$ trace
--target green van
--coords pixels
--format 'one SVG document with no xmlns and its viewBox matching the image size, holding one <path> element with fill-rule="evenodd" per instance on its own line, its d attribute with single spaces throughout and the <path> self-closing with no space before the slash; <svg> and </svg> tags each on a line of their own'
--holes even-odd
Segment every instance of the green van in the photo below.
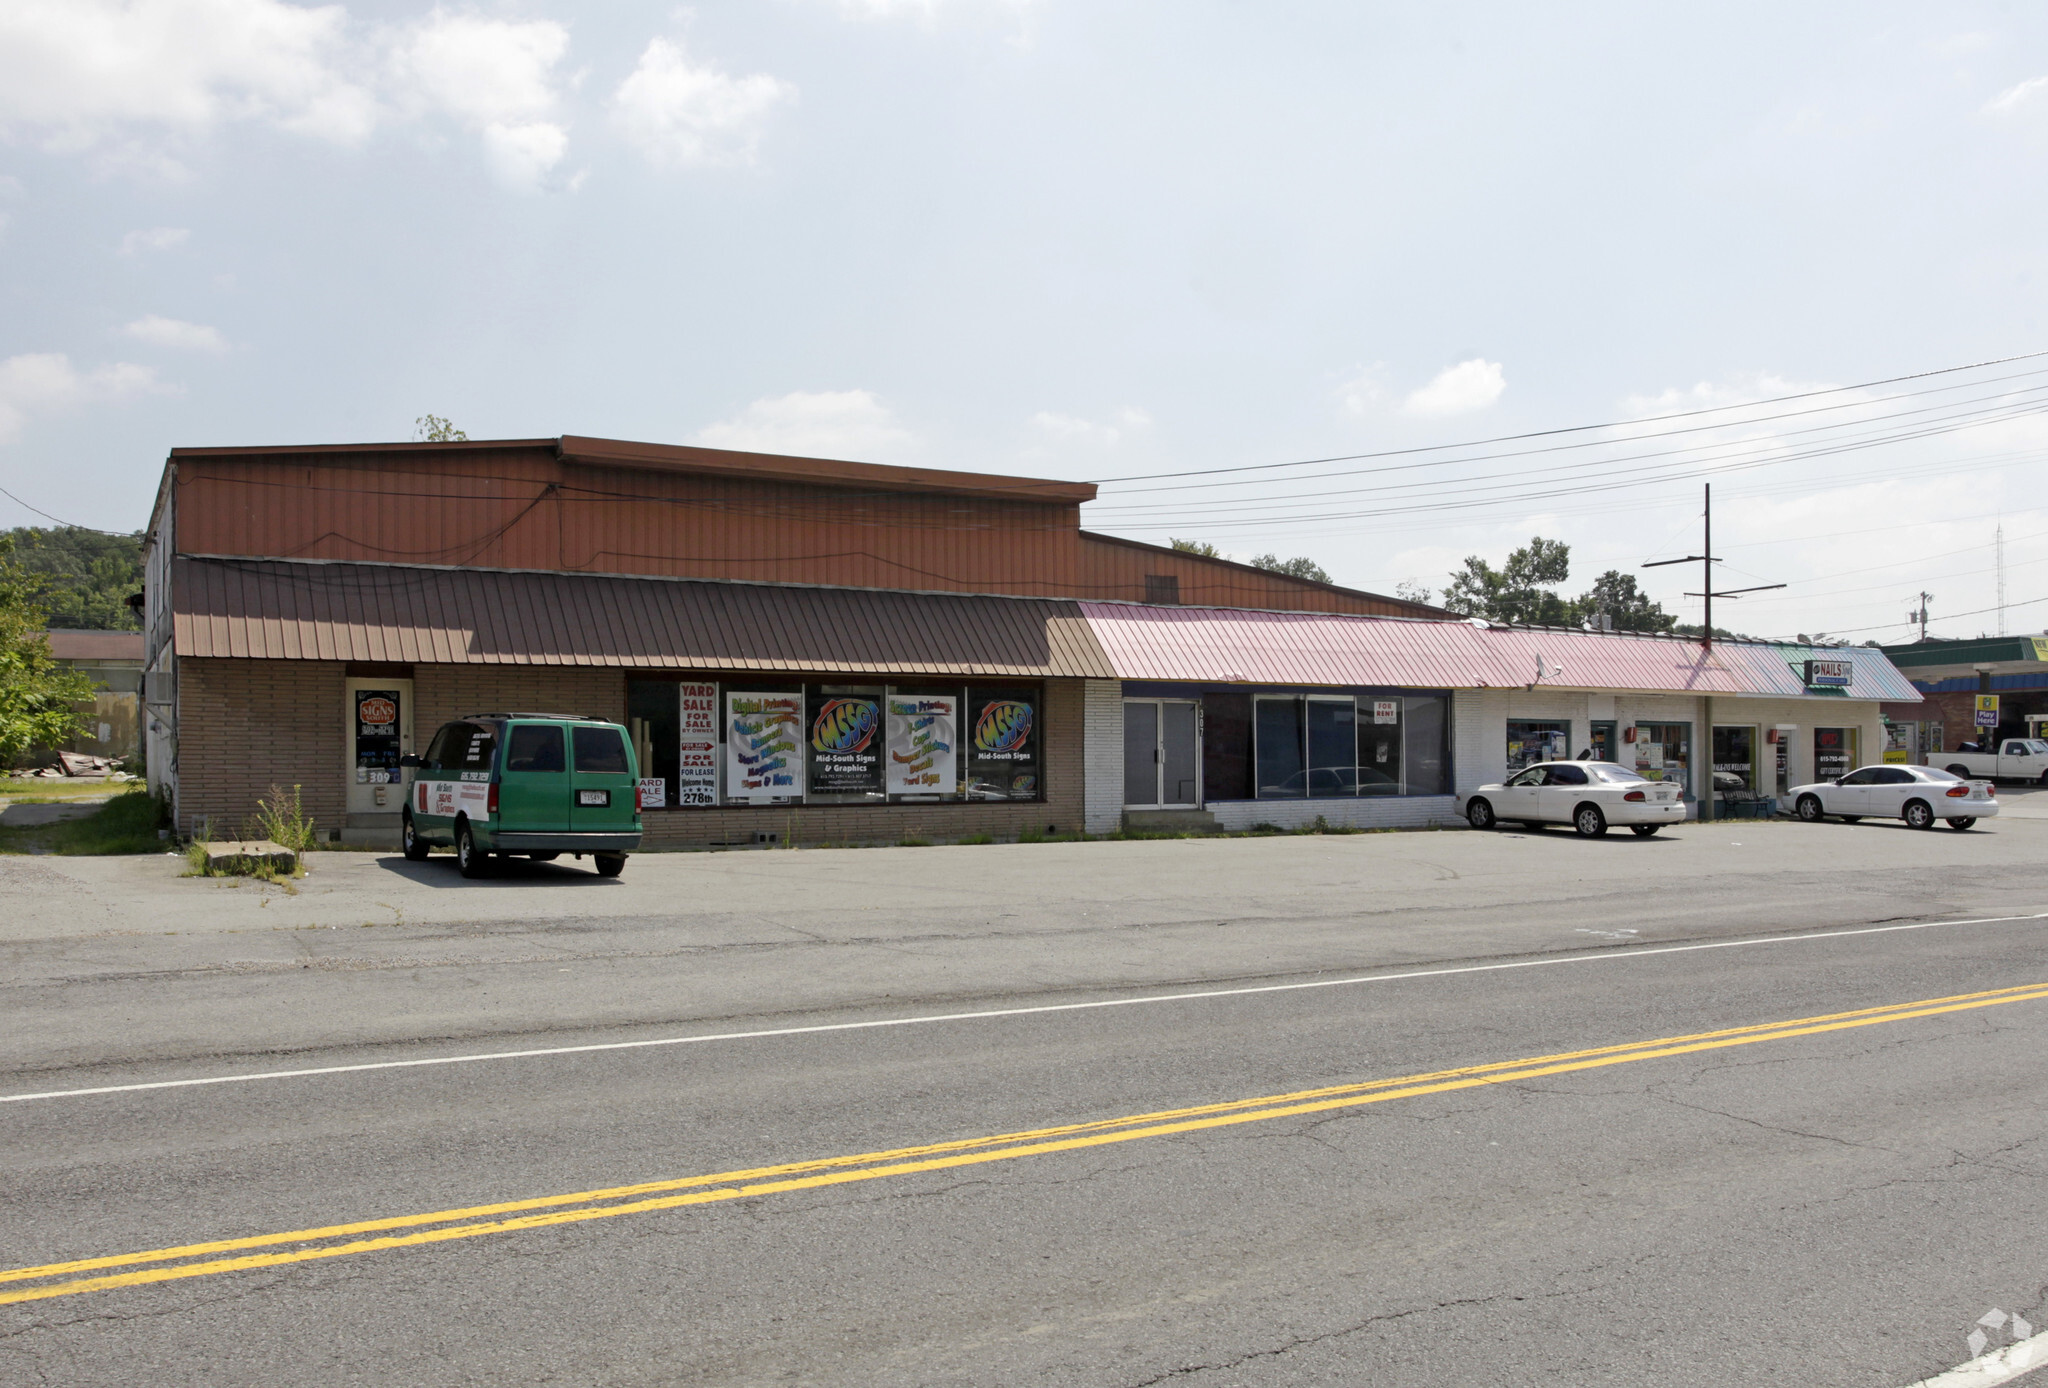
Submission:
<svg viewBox="0 0 2048 1388">
<path fill-rule="evenodd" d="M 636 797 L 638 770 L 631 741 L 620 725 L 590 717 L 534 713 L 474 714 L 441 726 L 424 756 L 408 755 L 400 763 L 415 772 L 402 817 L 403 851 L 411 861 L 425 861 L 434 845 L 452 847 L 463 876 L 479 877 L 489 870 L 491 854 L 549 861 L 563 853 L 592 854 L 598 874 L 615 878 L 641 840 L 642 828 Z"/>
</svg>

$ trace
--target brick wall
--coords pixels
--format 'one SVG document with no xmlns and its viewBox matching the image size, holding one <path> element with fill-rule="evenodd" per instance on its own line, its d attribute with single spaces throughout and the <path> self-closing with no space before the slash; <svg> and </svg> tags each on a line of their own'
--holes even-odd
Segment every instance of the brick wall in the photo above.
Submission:
<svg viewBox="0 0 2048 1388">
<path fill-rule="evenodd" d="M 342 824 L 344 812 L 344 665 L 338 662 L 187 659 L 179 660 L 177 809 L 180 830 L 190 830 L 195 821 L 211 817 L 218 832 L 236 833 L 272 784 L 302 787 L 303 806 L 322 829 Z"/>
</svg>

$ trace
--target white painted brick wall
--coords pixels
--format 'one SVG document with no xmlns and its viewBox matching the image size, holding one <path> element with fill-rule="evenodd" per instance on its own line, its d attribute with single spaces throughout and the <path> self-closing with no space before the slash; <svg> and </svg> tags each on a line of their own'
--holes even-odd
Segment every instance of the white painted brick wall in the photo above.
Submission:
<svg viewBox="0 0 2048 1388">
<path fill-rule="evenodd" d="M 1123 710 L 1121 681 L 1112 680 L 1084 681 L 1084 822 L 1086 833 L 1110 833 L 1121 827 L 1123 803 Z"/>
</svg>

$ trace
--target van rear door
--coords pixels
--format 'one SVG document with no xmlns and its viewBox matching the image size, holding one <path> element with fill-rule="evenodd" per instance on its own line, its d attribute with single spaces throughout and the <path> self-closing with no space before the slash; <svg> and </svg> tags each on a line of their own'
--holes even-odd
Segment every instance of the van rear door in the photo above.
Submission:
<svg viewBox="0 0 2048 1388">
<path fill-rule="evenodd" d="M 634 833 L 637 814 L 635 802 L 636 770 L 633 757 L 621 730 L 610 725 L 577 725 L 572 729 L 574 799 L 570 809 L 573 830 L 586 833 Z"/>
<path fill-rule="evenodd" d="M 510 724 L 506 734 L 506 746 L 501 777 L 498 829 L 506 833 L 563 832 L 571 828 L 571 794 L 562 723 L 533 723 Z"/>
</svg>

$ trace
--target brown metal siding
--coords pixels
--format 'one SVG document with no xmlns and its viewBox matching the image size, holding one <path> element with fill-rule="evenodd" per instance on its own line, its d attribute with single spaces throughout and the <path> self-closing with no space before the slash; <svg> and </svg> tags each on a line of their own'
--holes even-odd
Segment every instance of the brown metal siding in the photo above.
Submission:
<svg viewBox="0 0 2048 1388">
<path fill-rule="evenodd" d="M 181 553 L 661 575 L 888 588 L 1067 596 L 1077 587 L 1077 505 L 850 489 L 731 477 L 564 463 L 547 447 L 515 446 L 444 454 L 390 453 L 182 458 L 177 469 Z"/>
<path fill-rule="evenodd" d="M 177 650 L 182 657 L 778 670 L 1109 678 L 1113 671 L 1076 603 L 1004 598 L 484 570 L 179 558 L 172 574 Z"/>
<path fill-rule="evenodd" d="M 1145 602 L 1147 575 L 1172 575 L 1178 579 L 1179 601 L 1188 605 L 1330 612 L 1373 615 L 1442 617 L 1443 613 L 1427 607 L 1274 574 L 1247 566 L 1084 532 L 1080 538 L 1082 585 L 1080 595 L 1091 600 Z"/>
</svg>

